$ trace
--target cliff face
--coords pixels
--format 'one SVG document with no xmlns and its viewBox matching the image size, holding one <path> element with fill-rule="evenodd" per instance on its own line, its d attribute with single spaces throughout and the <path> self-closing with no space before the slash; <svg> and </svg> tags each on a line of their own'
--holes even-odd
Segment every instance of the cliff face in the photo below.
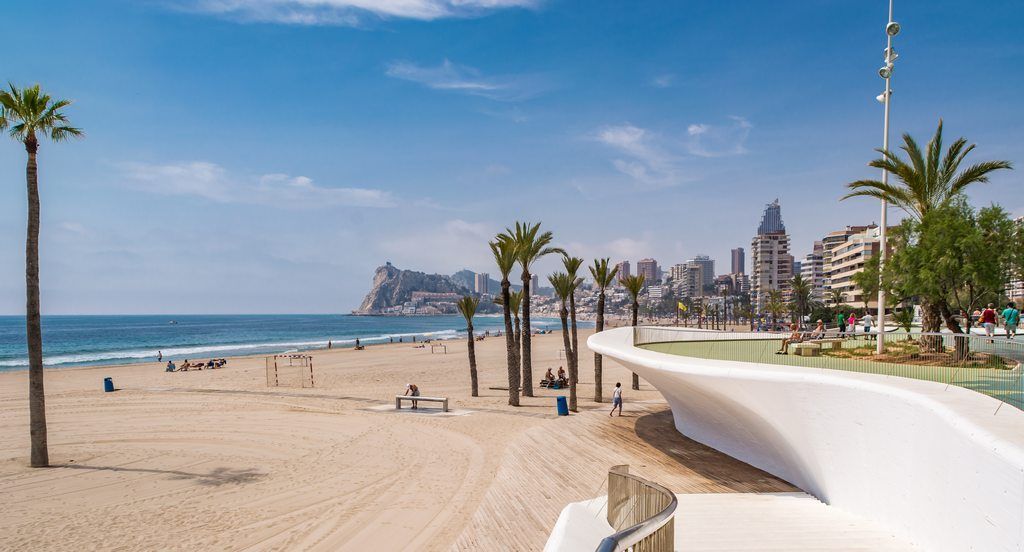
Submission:
<svg viewBox="0 0 1024 552">
<path fill-rule="evenodd" d="M 417 291 L 427 292 L 469 294 L 469 290 L 455 282 L 448 276 L 398 269 L 389 263 L 376 269 L 373 280 L 373 284 L 356 313 L 361 314 L 371 314 L 379 312 L 383 309 L 402 304 L 411 299 L 412 292 Z"/>
</svg>

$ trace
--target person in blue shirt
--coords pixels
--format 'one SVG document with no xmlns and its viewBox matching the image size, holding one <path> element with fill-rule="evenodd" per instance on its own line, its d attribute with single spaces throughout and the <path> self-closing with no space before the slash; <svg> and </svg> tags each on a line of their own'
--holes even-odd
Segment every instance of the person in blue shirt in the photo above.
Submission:
<svg viewBox="0 0 1024 552">
<path fill-rule="evenodd" d="M 1004 320 L 1004 326 L 1006 333 L 1008 339 L 1014 339 L 1020 320 L 1020 312 L 1016 307 L 1015 302 L 1009 302 L 1006 309 L 1001 313 Z"/>
<path fill-rule="evenodd" d="M 168 372 L 173 372 L 177 370 L 173 361 L 169 360 L 165 371 Z"/>
</svg>

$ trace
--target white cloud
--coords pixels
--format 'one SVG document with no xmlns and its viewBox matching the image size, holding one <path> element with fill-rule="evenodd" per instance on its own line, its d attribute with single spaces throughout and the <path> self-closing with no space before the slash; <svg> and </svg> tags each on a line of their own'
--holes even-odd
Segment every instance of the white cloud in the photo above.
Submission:
<svg viewBox="0 0 1024 552">
<path fill-rule="evenodd" d="M 606 126 L 598 130 L 591 138 L 618 151 L 623 157 L 612 159 L 612 164 L 617 171 L 628 176 L 636 182 L 649 187 L 662 187 L 673 186 L 694 178 L 689 167 L 696 157 L 704 158 L 743 154 L 747 152 L 745 144 L 753 125 L 741 117 L 730 117 L 730 123 L 722 126 L 700 123 L 688 124 L 685 138 L 667 136 L 629 124 Z"/>
<path fill-rule="evenodd" d="M 483 16 L 502 9 L 535 7 L 541 0 L 176 0 L 173 5 L 184 10 L 215 15 L 245 22 L 265 22 L 300 25 L 333 25 L 358 26 L 369 16 L 379 18 L 402 18 L 428 21 L 445 18 L 462 18 Z"/>
<path fill-rule="evenodd" d="M 401 268 L 449 274 L 463 268 L 493 272 L 493 262 L 488 244 L 502 228 L 485 223 L 472 222 L 461 219 L 452 219 L 436 225 L 423 223 L 412 233 L 394 235 L 379 240 L 377 246 L 382 254 Z"/>
<path fill-rule="evenodd" d="M 667 88 L 672 86 L 676 77 L 672 74 L 667 73 L 658 75 L 652 78 L 650 82 L 651 86 L 658 88 Z"/>
<path fill-rule="evenodd" d="M 268 205 L 277 207 L 306 208 L 342 206 L 379 207 L 394 207 L 395 202 L 390 193 L 378 189 L 318 186 L 308 177 L 274 173 L 252 178 L 240 177 L 230 174 L 222 167 L 214 163 L 199 161 L 167 164 L 123 163 L 117 165 L 130 188 L 163 195 L 192 196 L 222 203 L 238 203 Z"/>
<path fill-rule="evenodd" d="M 385 71 L 388 76 L 417 83 L 432 89 L 473 95 L 501 101 L 520 101 L 534 97 L 542 92 L 544 87 L 536 77 L 522 75 L 490 77 L 482 75 L 476 68 L 456 64 L 446 59 L 438 66 L 434 67 L 418 65 L 407 61 L 398 61 L 390 63 Z"/>
<path fill-rule="evenodd" d="M 689 125 L 687 132 L 690 138 L 687 144 L 687 150 L 690 154 L 701 157 L 718 157 L 748 153 L 745 144 L 753 126 L 747 119 L 737 116 L 730 116 L 731 123 L 725 125 L 695 124 Z"/>
<path fill-rule="evenodd" d="M 662 139 L 651 131 L 628 124 L 615 126 L 607 126 L 599 130 L 594 137 L 597 141 L 617 150 L 632 159 L 613 158 L 613 167 L 640 183 L 656 187 L 661 187 L 675 185 L 682 181 L 683 177 L 677 165 L 679 158 L 661 145 Z"/>
</svg>

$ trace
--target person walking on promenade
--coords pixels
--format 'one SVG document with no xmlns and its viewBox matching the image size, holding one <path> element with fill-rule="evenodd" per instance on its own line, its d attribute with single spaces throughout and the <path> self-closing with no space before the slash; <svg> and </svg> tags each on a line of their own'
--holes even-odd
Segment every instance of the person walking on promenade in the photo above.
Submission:
<svg viewBox="0 0 1024 552">
<path fill-rule="evenodd" d="M 994 334 L 997 316 L 992 303 L 989 303 L 981 313 L 980 317 L 980 321 L 985 331 L 986 336 L 989 338 L 989 343 L 994 343 Z"/>
<path fill-rule="evenodd" d="M 841 311 L 836 314 L 836 319 L 838 330 L 838 337 L 842 338 L 845 337 L 846 331 L 846 318 L 844 313 Z"/>
<path fill-rule="evenodd" d="M 622 414 L 622 391 L 621 382 L 617 382 L 614 389 L 612 398 L 613 406 L 609 414 L 610 418 L 614 413 L 617 407 L 618 409 L 620 418 Z"/>
<path fill-rule="evenodd" d="M 856 311 L 852 311 L 847 319 L 847 327 L 850 331 L 851 337 L 855 337 L 857 329 L 856 326 L 857 322 L 857 318 L 855 312 Z"/>
<path fill-rule="evenodd" d="M 1020 312 L 1016 307 L 1015 303 L 1011 301 L 1007 304 L 1007 308 L 1002 313 L 1004 321 L 1004 326 L 1008 340 L 1014 339 L 1020 319 Z"/>
<path fill-rule="evenodd" d="M 870 311 L 865 311 L 865 314 L 862 318 L 862 322 L 867 339 L 871 340 L 872 338 L 871 333 L 873 321 L 873 317 L 870 313 Z"/>
</svg>

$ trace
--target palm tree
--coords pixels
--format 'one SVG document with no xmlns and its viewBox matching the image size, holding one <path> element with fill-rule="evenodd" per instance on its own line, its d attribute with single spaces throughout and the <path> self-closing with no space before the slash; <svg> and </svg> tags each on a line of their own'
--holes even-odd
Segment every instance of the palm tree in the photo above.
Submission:
<svg viewBox="0 0 1024 552">
<path fill-rule="evenodd" d="M 523 296 L 522 309 L 522 321 L 523 327 L 522 338 L 521 359 L 523 374 L 522 386 L 524 396 L 533 396 L 532 381 L 532 353 L 530 310 L 530 298 L 531 294 L 530 285 L 532 277 L 530 270 L 532 265 L 539 259 L 547 255 L 565 253 L 562 249 L 550 246 L 553 236 L 550 231 L 540 232 L 540 223 L 535 224 L 516 222 L 515 229 L 506 229 L 505 237 L 513 242 L 515 246 L 517 259 L 522 269 L 521 279 Z"/>
<path fill-rule="evenodd" d="M 62 110 L 72 103 L 68 100 L 54 100 L 36 85 L 20 89 L 9 83 L 9 90 L 0 90 L 0 131 L 7 130 L 12 138 L 23 145 L 27 153 L 26 175 L 28 204 L 28 217 L 26 243 L 26 334 L 29 362 L 29 395 L 31 458 L 31 467 L 45 467 L 49 465 L 45 403 L 39 279 L 39 250 L 40 204 L 38 186 L 37 156 L 40 136 L 59 142 L 82 135 L 82 131 L 70 125 Z"/>
<path fill-rule="evenodd" d="M 590 272 L 599 290 L 597 306 L 596 332 L 604 331 L 604 317 L 606 297 L 606 289 L 614 282 L 618 272 L 618 266 L 609 267 L 610 258 L 596 259 L 590 268 Z M 594 352 L 595 390 L 595 402 L 602 403 L 602 356 Z"/>
<path fill-rule="evenodd" d="M 457 308 L 466 320 L 467 326 L 468 353 L 471 381 L 471 396 L 478 397 L 478 378 L 475 353 L 473 319 L 479 305 L 479 299 L 471 296 L 465 296 L 457 302 Z"/>
<path fill-rule="evenodd" d="M 518 371 L 521 369 L 520 354 L 522 327 L 520 319 L 520 312 L 523 295 L 522 291 L 510 292 L 510 308 L 512 313 L 514 326 L 515 362 Z"/>
<path fill-rule="evenodd" d="M 802 323 L 802 317 L 806 314 L 810 312 L 812 287 L 810 282 L 802 278 L 802 275 L 798 274 L 791 279 L 791 300 L 793 307 L 794 314 L 798 319 L 798 323 Z"/>
<path fill-rule="evenodd" d="M 1009 161 L 988 161 L 975 164 L 960 171 L 960 164 L 975 147 L 962 137 L 953 142 L 943 156 L 942 147 L 942 136 L 943 124 L 941 118 L 936 131 L 923 153 L 916 142 L 907 132 L 903 136 L 904 145 L 900 147 L 907 155 L 909 163 L 904 161 L 894 152 L 878 149 L 883 157 L 870 162 L 869 166 L 888 171 L 896 177 L 898 184 L 890 184 L 875 180 L 858 180 L 847 185 L 852 191 L 842 198 L 867 197 L 881 199 L 904 210 L 908 214 L 920 221 L 926 213 L 948 204 L 950 200 L 958 196 L 971 184 L 988 182 L 988 174 L 997 170 L 1014 168 Z M 923 332 L 938 332 L 941 324 L 941 306 L 927 297 L 921 297 Z"/>
<path fill-rule="evenodd" d="M 632 297 L 632 326 L 636 327 L 638 324 L 639 296 L 645 285 L 645 278 L 643 274 L 629 275 L 621 279 L 622 284 Z M 639 376 L 633 372 L 632 377 L 632 388 L 639 391 Z"/>
<path fill-rule="evenodd" d="M 569 310 L 571 333 L 571 345 L 572 343 L 574 369 L 578 372 L 578 344 L 575 293 L 582 281 L 578 276 L 578 272 L 584 261 L 580 258 L 572 257 L 563 253 L 563 264 L 573 283 L 573 292 L 569 297 Z"/>
<path fill-rule="evenodd" d="M 511 300 L 509 275 L 514 266 L 516 259 L 515 244 L 502 235 L 498 235 L 495 240 L 489 243 L 496 264 L 501 275 L 501 302 L 503 309 L 506 345 L 506 354 L 508 377 L 509 405 L 516 406 L 520 405 L 519 395 L 520 379 L 519 365 L 514 332 L 510 310 Z"/>
<path fill-rule="evenodd" d="M 777 322 L 777 319 L 786 312 L 786 308 L 784 298 L 782 292 L 779 290 L 769 290 L 767 293 L 767 297 L 765 309 L 772 317 L 772 326 L 774 327 Z"/>
<path fill-rule="evenodd" d="M 840 289 L 833 289 L 835 288 L 827 290 L 828 296 L 828 300 L 832 305 L 837 307 L 844 303 L 845 299 L 843 293 Z"/>
<path fill-rule="evenodd" d="M 568 317 L 569 313 L 567 305 L 575 291 L 578 281 L 573 279 L 571 275 L 563 272 L 558 272 L 549 276 L 549 281 L 554 289 L 556 294 L 559 298 L 561 304 L 559 312 L 562 328 L 563 339 L 568 367 L 570 392 L 569 403 L 569 409 L 577 412 L 577 389 L 578 373 L 575 361 L 575 353 L 570 342 L 570 331 L 568 323 Z"/>
<path fill-rule="evenodd" d="M 884 200 L 898 207 L 919 220 L 928 212 L 947 203 L 973 183 L 987 183 L 989 173 L 1002 169 L 1013 169 L 1010 161 L 990 161 L 978 163 L 960 171 L 960 165 L 968 154 L 975 148 L 974 144 L 968 145 L 964 137 L 958 139 L 942 154 L 942 138 L 943 124 L 941 118 L 935 134 L 927 144 L 925 152 L 921 151 L 915 140 L 906 132 L 903 136 L 904 145 L 900 147 L 908 156 L 910 163 L 904 161 L 894 152 L 878 149 L 883 157 L 870 162 L 869 166 L 889 171 L 898 179 L 901 184 L 888 184 L 875 180 L 858 180 L 847 185 L 852 191 L 842 199 L 865 196 Z"/>
</svg>

